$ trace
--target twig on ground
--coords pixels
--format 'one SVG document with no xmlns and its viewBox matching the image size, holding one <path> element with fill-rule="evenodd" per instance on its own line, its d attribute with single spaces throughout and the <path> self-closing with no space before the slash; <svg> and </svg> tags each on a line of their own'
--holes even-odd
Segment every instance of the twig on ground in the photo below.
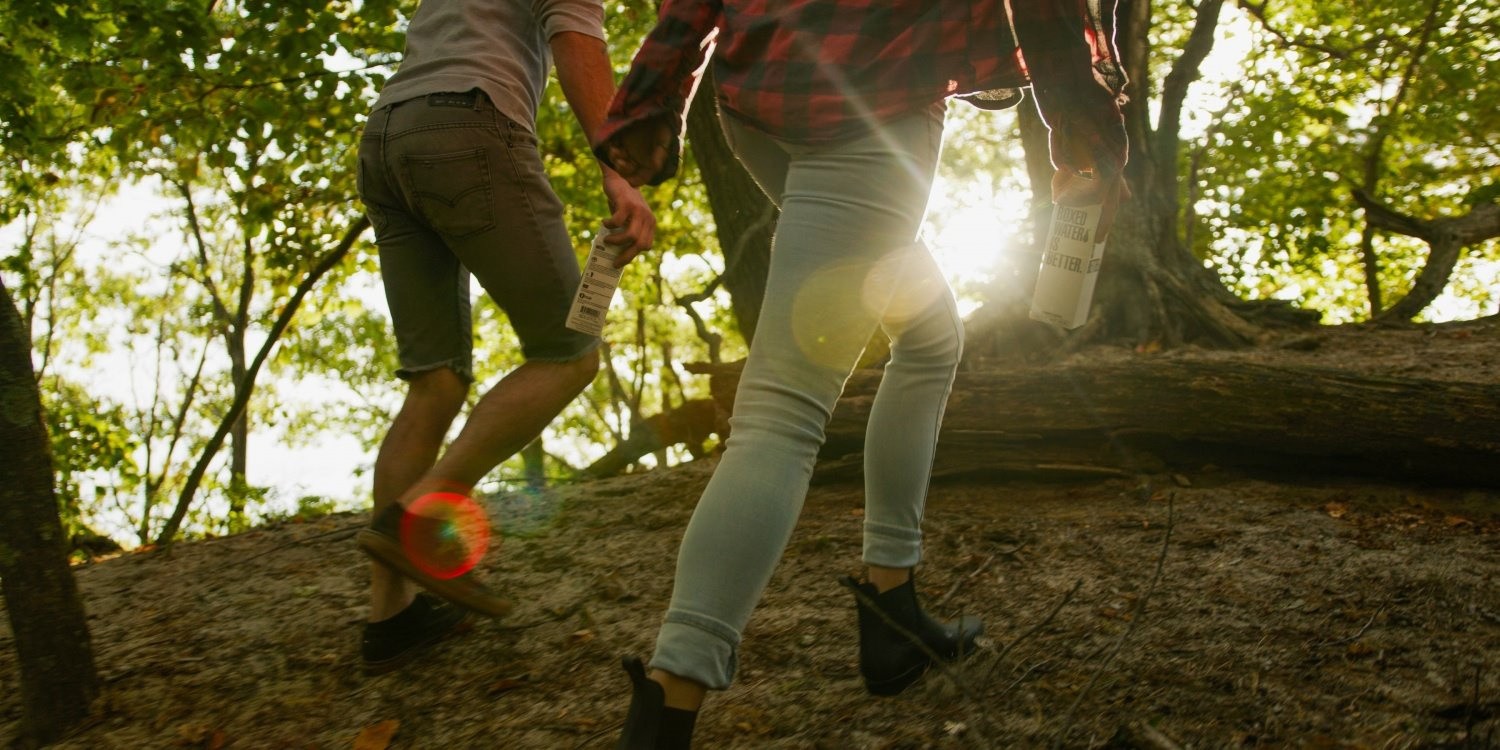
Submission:
<svg viewBox="0 0 1500 750">
<path fill-rule="evenodd" d="M 575 750 L 580 750 L 589 745 L 595 740 L 609 734 L 620 731 L 624 725 L 624 721 L 617 721 L 606 727 L 595 732 L 584 738 L 575 746 Z"/>
<path fill-rule="evenodd" d="M 1045 617 L 1004 647 L 998 654 L 985 678 L 990 678 L 997 667 L 1015 647 L 1051 623 L 1082 586 L 1082 579 L 1077 579 L 1072 587 Z"/>
<path fill-rule="evenodd" d="M 294 539 L 277 545 L 271 548 L 237 561 L 237 564 L 243 565 L 281 550 L 308 542 L 341 535 L 352 536 L 367 524 L 364 520 L 353 525 Z"/>
<path fill-rule="evenodd" d="M 1117 738 L 1126 740 L 1130 747 L 1146 750 L 1182 750 L 1182 746 L 1162 732 L 1143 720 L 1135 720 L 1124 726 L 1120 727 L 1116 734 Z"/>
<path fill-rule="evenodd" d="M 1146 590 L 1136 602 L 1133 608 L 1130 622 L 1115 643 L 1109 654 L 1094 672 L 1089 681 L 1076 697 L 1062 718 L 1056 739 L 1053 746 L 1056 750 L 1062 748 L 1072 729 L 1073 718 L 1080 705 L 1096 684 L 1104 672 L 1111 664 L 1143 618 L 1145 607 L 1163 575 L 1164 565 L 1175 524 L 1175 493 L 1168 493 L 1168 516 L 1164 536 L 1152 578 Z"/>
<path fill-rule="evenodd" d="M 1047 664 L 1051 663 L 1052 659 L 1045 659 L 1034 664 L 1029 667 L 1019 676 L 998 693 L 993 696 L 992 700 L 997 701 L 1019 685 L 1035 670 Z"/>
<path fill-rule="evenodd" d="M 1323 641 L 1312 645 L 1314 648 L 1328 646 L 1334 646 L 1347 644 L 1356 641 L 1366 633 L 1376 619 L 1383 611 L 1385 605 L 1381 604 L 1360 629 L 1353 635 L 1346 638 L 1328 641 Z"/>
<path fill-rule="evenodd" d="M 959 590 L 964 584 L 986 570 L 995 557 L 995 554 L 991 554 L 974 570 L 958 579 L 942 597 L 933 605 L 933 609 L 939 609 L 947 603 Z"/>
<path fill-rule="evenodd" d="M 494 628 L 502 632 L 512 632 L 521 631 L 564 620 L 581 610 L 584 606 L 584 602 L 579 602 L 550 618 L 546 618 L 526 623 L 511 625 L 501 625 Z"/>
</svg>

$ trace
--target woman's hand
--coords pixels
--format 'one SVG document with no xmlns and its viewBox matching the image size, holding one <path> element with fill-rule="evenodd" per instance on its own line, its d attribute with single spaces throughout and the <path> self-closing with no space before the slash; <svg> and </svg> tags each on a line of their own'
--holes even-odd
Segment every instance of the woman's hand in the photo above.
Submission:
<svg viewBox="0 0 1500 750">
<path fill-rule="evenodd" d="M 632 186 L 638 187 L 647 183 L 665 167 L 672 140 L 672 134 L 666 120 L 659 118 L 639 122 L 615 134 L 605 145 L 606 154 L 620 176 Z"/>
<path fill-rule="evenodd" d="M 1097 166 L 1093 148 L 1104 139 L 1097 137 L 1091 123 L 1077 121 L 1052 133 L 1051 143 L 1054 163 L 1064 165 L 1057 168 L 1052 180 L 1053 203 L 1074 206 L 1101 205 L 1102 209 L 1096 241 L 1101 243 L 1109 235 L 1119 205 L 1131 198 L 1131 192 L 1121 169 L 1113 165 Z"/>
</svg>

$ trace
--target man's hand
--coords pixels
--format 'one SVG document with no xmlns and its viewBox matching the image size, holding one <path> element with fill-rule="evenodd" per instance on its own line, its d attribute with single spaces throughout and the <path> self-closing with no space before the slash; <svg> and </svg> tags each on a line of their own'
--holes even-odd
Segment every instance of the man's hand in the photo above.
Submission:
<svg viewBox="0 0 1500 750">
<path fill-rule="evenodd" d="M 607 156 L 620 175 L 633 186 L 644 185 L 660 172 L 666 164 L 673 135 L 665 119 L 654 119 L 637 123 L 619 132 L 605 144 Z"/>
<path fill-rule="evenodd" d="M 585 134 L 592 134 L 602 125 L 614 90 L 610 65 L 604 42 L 592 36 L 576 32 L 561 32 L 549 39 L 559 83 Z M 604 190 L 612 215 L 603 222 L 605 227 L 616 231 L 606 235 L 606 242 L 621 249 L 614 266 L 622 267 L 642 251 L 650 247 L 654 239 L 656 220 L 644 199 L 632 185 L 643 184 L 648 175 L 639 182 L 627 183 L 626 178 L 602 164 Z"/>
<path fill-rule="evenodd" d="M 1061 164 L 1054 174 L 1051 187 L 1054 204 L 1075 206 L 1102 205 L 1102 210 L 1096 240 L 1101 242 L 1109 235 L 1119 205 L 1130 199 L 1131 193 L 1122 173 L 1116 166 L 1109 165 L 1102 169 L 1097 166 L 1092 148 L 1101 139 L 1095 138 L 1091 124 L 1072 123 L 1067 127 L 1053 132 L 1051 140 L 1055 163 Z"/>
<path fill-rule="evenodd" d="M 639 191 L 622 176 L 607 167 L 603 167 L 604 177 L 604 189 L 611 211 L 611 216 L 603 222 L 605 227 L 614 230 L 605 236 L 605 242 L 618 247 L 619 252 L 614 262 L 615 268 L 621 268 L 641 252 L 649 248 L 654 241 L 656 222 L 654 215 Z"/>
</svg>

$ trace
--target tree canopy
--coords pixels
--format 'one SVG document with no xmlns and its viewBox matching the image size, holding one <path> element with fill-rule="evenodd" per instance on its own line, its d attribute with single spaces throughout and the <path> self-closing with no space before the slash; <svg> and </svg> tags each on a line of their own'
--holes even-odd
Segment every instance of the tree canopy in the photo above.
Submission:
<svg viewBox="0 0 1500 750">
<path fill-rule="evenodd" d="M 12 2 L 0 13 L 0 158 L 0 266 L 28 331 L 51 436 L 64 519 L 137 545 L 240 528 L 248 521 L 329 504 L 254 480 L 259 445 L 306 451 L 339 437 L 373 448 L 400 399 L 372 244 L 355 195 L 354 152 L 368 106 L 400 58 L 411 1 L 89 0 L 82 2 Z M 1480 0 L 1144 3 L 1121 3 L 1122 46 L 1131 69 L 1137 228 L 1121 237 L 1115 279 L 1150 276 L 1152 264 L 1177 269 L 1154 289 L 1210 295 L 1222 327 L 1253 340 L 1252 301 L 1279 300 L 1335 323 L 1494 315 L 1500 246 L 1489 222 L 1500 193 L 1500 87 L 1493 70 L 1500 48 L 1500 10 Z M 756 199 L 750 192 L 719 189 L 732 177 L 700 128 L 678 179 L 649 193 L 660 222 L 656 248 L 631 265 L 606 332 L 607 369 L 535 446 L 496 471 L 492 486 L 555 481 L 683 460 L 702 451 L 708 383 L 685 365 L 739 359 L 755 310 L 753 267 L 725 263 L 755 226 L 726 220 Z M 1035 267 L 1024 189 L 1045 166 L 1028 112 L 988 115 L 953 104 L 933 237 L 963 236 L 961 217 L 985 212 L 1008 217 L 1001 229 L 961 237 L 994 255 L 953 280 L 962 293 L 997 317 L 997 300 L 1024 294 Z M 543 105 L 537 133 L 581 256 L 607 210 L 590 151 L 555 85 Z M 485 383 L 519 363 L 519 350 L 499 311 L 485 300 L 476 307 L 476 375 Z M 652 3 L 609 4 L 610 53 L 621 72 L 655 15 Z M 1099 325 L 1101 340 L 1151 346 L 1153 328 Z M 100 215 L 123 205 L 135 213 L 101 231 Z M 364 502 L 364 481 L 348 475 L 345 502 Z M 1136 313 L 1101 302 L 1102 321 L 1123 321 Z M 1148 298 L 1123 285 L 1100 295 Z"/>
</svg>

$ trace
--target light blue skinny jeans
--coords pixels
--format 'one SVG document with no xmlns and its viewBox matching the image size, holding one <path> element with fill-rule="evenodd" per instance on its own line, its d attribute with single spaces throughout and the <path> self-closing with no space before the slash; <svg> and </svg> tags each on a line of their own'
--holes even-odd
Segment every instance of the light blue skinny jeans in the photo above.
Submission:
<svg viewBox="0 0 1500 750">
<path fill-rule="evenodd" d="M 939 427 L 962 348 L 962 327 L 951 291 L 919 235 L 941 147 L 944 108 L 940 105 L 886 124 L 872 134 L 832 145 L 809 146 L 784 143 L 723 117 L 726 136 L 751 174 L 782 211 L 775 234 L 765 298 L 736 397 L 726 449 L 691 518 L 679 553 L 674 592 L 650 665 L 717 690 L 727 688 L 735 672 L 741 634 L 785 548 L 802 507 L 824 429 L 849 374 L 878 325 L 891 338 L 892 350 L 869 417 L 864 456 L 866 499 L 863 558 L 867 564 L 896 568 L 914 566 L 921 558 L 920 527 Z"/>
</svg>

